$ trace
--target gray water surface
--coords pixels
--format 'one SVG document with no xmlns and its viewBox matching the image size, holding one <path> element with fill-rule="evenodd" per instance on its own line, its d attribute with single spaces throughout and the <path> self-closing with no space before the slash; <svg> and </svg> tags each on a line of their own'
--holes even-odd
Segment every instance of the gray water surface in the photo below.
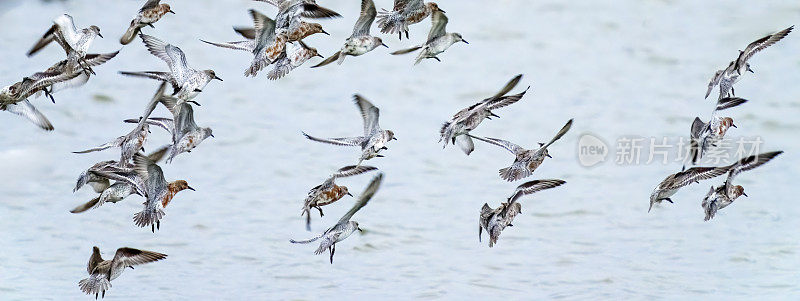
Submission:
<svg viewBox="0 0 800 301">
<path fill-rule="evenodd" d="M 106 294 L 106 300 L 171 299 L 488 299 L 790 299 L 800 294 L 799 209 L 794 192 L 799 163 L 800 36 L 796 32 L 751 59 L 756 74 L 746 74 L 735 90 L 751 102 L 730 111 L 738 126 L 731 135 L 763 137 L 763 151 L 785 150 L 775 161 L 738 177 L 750 197 L 740 199 L 706 223 L 699 202 L 716 179 L 682 189 L 672 200 L 647 214 L 649 192 L 667 175 L 680 170 L 681 163 L 617 166 L 612 158 L 590 169 L 579 165 L 576 152 L 579 134 L 592 133 L 613 146 L 618 137 L 629 135 L 648 137 L 685 137 L 694 116 L 708 118 L 714 101 L 702 99 L 709 78 L 754 39 L 800 22 L 800 4 L 793 1 L 515 1 L 438 1 L 451 19 L 447 30 L 461 33 L 470 45 L 456 44 L 436 60 L 412 66 L 413 56 L 389 56 L 388 52 L 424 41 L 430 21 L 411 26 L 411 41 L 382 36 L 391 49 L 380 49 L 337 65 L 309 70 L 315 59 L 278 81 L 242 77 L 251 58 L 247 53 L 213 47 L 197 40 L 228 41 L 239 39 L 230 26 L 249 25 L 248 7 L 274 16 L 276 9 L 253 1 L 170 0 L 174 12 L 144 31 L 183 48 L 192 67 L 214 69 L 225 82 L 211 82 L 196 100 L 203 105 L 194 111 L 198 125 L 212 127 L 215 134 L 191 153 L 161 165 L 168 180 L 185 179 L 198 191 L 182 191 L 169 206 L 158 233 L 134 226 L 131 219 L 144 200 L 137 196 L 78 215 L 67 211 L 95 196 L 89 188 L 71 193 L 77 175 L 97 161 L 118 158 L 117 150 L 81 155 L 70 153 L 106 142 L 131 130 L 122 120 L 137 117 L 157 86 L 152 80 L 122 77 L 117 71 L 166 70 L 166 64 L 149 54 L 138 39 L 126 47 L 83 87 L 57 93 L 55 105 L 44 98 L 30 99 L 55 124 L 55 132 L 44 132 L 15 115 L 0 113 L 0 246 L 0 299 L 87 299 L 76 283 L 86 276 L 85 266 L 94 244 L 109 258 L 117 247 L 128 246 L 170 254 L 166 260 L 126 271 Z M 495 112 L 502 118 L 484 122 L 475 134 L 506 139 L 528 147 L 547 140 L 571 117 L 576 121 L 569 134 L 549 148 L 552 155 L 529 179 L 561 178 L 567 185 L 522 198 L 523 210 L 493 249 L 477 240 L 477 219 L 481 205 L 497 206 L 522 182 L 506 183 L 497 177 L 497 169 L 507 166 L 514 158 L 499 147 L 478 143 L 472 156 L 437 144 L 439 126 L 458 110 L 492 94 L 516 73 L 526 74 L 515 93 L 530 84 L 532 90 L 518 103 Z M 385 172 L 384 184 L 372 202 L 354 217 L 366 232 L 339 243 L 333 266 L 325 255 L 314 256 L 315 245 L 292 245 L 287 240 L 311 237 L 333 224 L 352 205 L 352 197 L 325 208 L 326 216 L 313 218 L 312 232 L 305 231 L 300 211 L 306 192 L 338 168 L 356 162 L 358 150 L 309 142 L 299 132 L 332 137 L 359 134 L 362 121 L 350 97 L 359 92 L 380 108 L 382 128 L 392 129 L 398 138 L 382 158 L 366 161 Z M 60 13 L 71 13 L 79 27 L 98 25 L 106 39 L 97 39 L 91 52 L 112 52 L 121 48 L 117 41 L 143 1 L 6 1 L 0 2 L 0 83 L 8 85 L 61 59 L 63 52 L 53 45 L 30 59 L 24 54 Z M 342 14 L 344 18 L 319 21 L 332 36 L 316 35 L 305 40 L 327 57 L 338 50 L 357 18 L 360 1 L 319 1 Z M 372 176 L 365 175 L 341 180 L 357 196 Z M 169 142 L 166 132 L 154 128 L 147 151 Z M 391 0 L 378 0 L 377 8 L 391 8 Z M 169 114 L 160 107 L 153 116 Z"/>
</svg>

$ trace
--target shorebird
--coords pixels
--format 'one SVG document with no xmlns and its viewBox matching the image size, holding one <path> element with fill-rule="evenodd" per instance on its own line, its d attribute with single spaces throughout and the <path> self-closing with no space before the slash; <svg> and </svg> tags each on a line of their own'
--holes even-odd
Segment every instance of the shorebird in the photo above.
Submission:
<svg viewBox="0 0 800 301">
<path fill-rule="evenodd" d="M 129 195 L 137 193 L 134 186 L 124 181 L 117 181 L 110 185 L 109 179 L 101 175 L 103 173 L 113 173 L 131 178 L 138 183 L 142 181 L 132 167 L 119 167 L 116 160 L 99 162 L 85 171 L 79 176 L 74 192 L 81 188 L 83 185 L 88 184 L 100 195 L 83 204 L 76 207 L 69 212 L 74 213 L 79 213 L 84 212 L 89 209 L 97 208 L 107 202 L 115 203 L 124 199 Z M 166 153 L 168 147 L 163 147 L 147 156 L 154 162 L 160 161 Z"/>
<path fill-rule="evenodd" d="M 70 15 L 64 14 L 53 20 L 53 24 L 48 30 L 27 53 L 28 56 L 32 56 L 55 40 L 61 46 L 69 57 L 73 57 L 88 72 L 93 72 L 91 68 L 83 64 L 83 59 L 86 55 L 89 48 L 97 36 L 102 37 L 99 27 L 92 25 L 87 28 L 79 30 L 75 27 L 73 19 Z"/>
<path fill-rule="evenodd" d="M 126 45 L 130 43 L 140 31 L 143 27 L 148 26 L 154 28 L 153 24 L 161 19 L 165 14 L 169 13 L 176 14 L 171 9 L 170 5 L 165 3 L 160 5 L 160 0 L 148 0 L 141 8 L 134 19 L 130 22 L 130 26 L 120 39 L 121 44 Z"/>
<path fill-rule="evenodd" d="M 713 218 L 718 210 L 725 208 L 741 195 L 748 196 L 744 192 L 744 188 L 740 185 L 733 185 L 733 180 L 735 176 L 745 171 L 758 167 L 771 160 L 782 153 L 782 151 L 775 151 L 747 157 L 729 166 L 728 176 L 724 184 L 716 187 L 711 186 L 710 190 L 704 198 L 702 204 L 705 214 L 704 220 L 707 221 Z"/>
<path fill-rule="evenodd" d="M 432 19 L 432 26 L 425 44 L 402 50 L 397 51 L 390 53 L 393 55 L 398 55 L 410 53 L 422 49 L 415 61 L 415 65 L 420 63 L 424 59 L 435 59 L 440 62 L 442 61 L 436 56 L 442 53 L 457 42 L 462 42 L 469 44 L 459 33 L 446 33 L 446 27 L 448 20 L 447 16 L 442 11 L 438 10 L 433 12 Z"/>
<path fill-rule="evenodd" d="M 486 230 L 489 237 L 489 247 L 493 247 L 496 243 L 502 231 L 508 226 L 513 226 L 511 223 L 517 214 L 521 213 L 521 204 L 516 201 L 522 196 L 539 191 L 556 187 L 566 183 L 565 181 L 557 179 L 546 179 L 544 180 L 535 180 L 527 182 L 518 186 L 512 196 L 508 198 L 506 202 L 501 203 L 497 208 L 493 209 L 486 203 L 482 206 L 479 221 L 479 243 L 482 238 L 482 231 Z"/>
<path fill-rule="evenodd" d="M 317 65 L 313 66 L 312 68 L 324 66 L 336 61 L 338 64 L 342 64 L 346 56 L 359 56 L 371 51 L 379 46 L 389 47 L 383 43 L 381 39 L 370 35 L 370 28 L 376 16 L 376 10 L 373 0 L 362 0 L 361 10 L 361 14 L 354 27 L 352 35 L 346 40 L 344 45 L 341 50 Z"/>
<path fill-rule="evenodd" d="M 132 131 L 125 135 L 119 137 L 112 141 L 93 148 L 81 151 L 73 152 L 74 153 L 80 154 L 104 150 L 113 147 L 121 147 L 121 155 L 118 164 L 120 167 L 124 167 L 128 166 L 130 160 L 134 155 L 142 149 L 149 133 L 149 126 L 146 120 L 155 108 L 163 94 L 166 88 L 166 83 L 161 83 L 156 93 L 146 107 L 142 118 L 138 121 L 137 125 Z"/>
<path fill-rule="evenodd" d="M 193 116 L 193 108 L 188 102 L 177 105 L 178 99 L 164 95 L 159 101 L 173 114 L 173 119 L 165 118 L 148 118 L 146 122 L 151 125 L 155 125 L 165 129 L 172 135 L 172 144 L 169 149 L 169 155 L 166 162 L 170 163 L 179 153 L 190 152 L 208 137 L 214 137 L 211 128 L 197 126 Z M 124 122 L 133 123 L 140 122 L 140 119 L 129 119 Z"/>
<path fill-rule="evenodd" d="M 707 98 L 715 86 L 719 85 L 719 100 L 725 97 L 734 96 L 735 93 L 733 85 L 739 81 L 739 77 L 748 71 L 755 73 L 750 67 L 748 60 L 756 53 L 774 44 L 782 39 L 790 33 L 794 27 L 793 25 L 783 30 L 769 35 L 768 35 L 749 44 L 744 51 L 740 50 L 737 58 L 729 63 L 729 65 L 724 70 L 718 70 L 709 82 L 707 92 L 705 97 Z"/>
<path fill-rule="evenodd" d="M 288 43 L 283 53 L 276 59 L 274 68 L 268 73 L 267 78 L 271 80 L 276 80 L 286 75 L 291 71 L 304 63 L 311 58 L 317 56 L 323 58 L 325 57 L 319 54 L 316 48 L 310 47 L 301 41 L 297 41 L 296 44 L 292 43 Z"/>
<path fill-rule="evenodd" d="M 343 146 L 359 146 L 362 150 L 362 154 L 357 165 L 360 165 L 364 160 L 368 160 L 377 157 L 383 157 L 379 152 L 387 149 L 386 144 L 392 140 L 397 140 L 391 130 L 382 130 L 379 124 L 379 109 L 359 94 L 355 94 L 353 98 L 361 113 L 364 124 L 364 135 L 356 137 L 334 138 L 317 138 L 309 135 L 303 132 L 304 136 L 313 141 Z"/>
<path fill-rule="evenodd" d="M 499 170 L 499 174 L 502 179 L 511 182 L 524 178 L 532 174 L 543 162 L 546 156 L 552 158 L 549 154 L 547 147 L 562 137 L 571 127 L 573 121 L 571 118 L 555 136 L 547 144 L 539 143 L 539 149 L 525 149 L 511 142 L 499 139 L 486 137 L 482 138 L 466 134 L 470 137 L 492 144 L 499 146 L 509 151 L 516 156 L 514 161 L 511 166 Z"/>
<path fill-rule="evenodd" d="M 310 224 L 311 220 L 310 213 L 311 208 L 315 208 L 319 211 L 320 217 L 324 216 L 321 207 L 335 202 L 347 195 L 352 196 L 346 186 L 336 184 L 335 179 L 340 178 L 347 177 L 356 175 L 378 169 L 376 167 L 368 166 L 354 166 L 353 165 L 343 167 L 333 174 L 323 183 L 311 189 L 304 201 L 304 205 L 301 216 L 306 215 L 306 229 L 310 231 Z"/>
<path fill-rule="evenodd" d="M 388 11 L 382 8 L 378 21 L 378 25 L 383 33 L 393 34 L 397 32 L 400 39 L 402 40 L 402 34 L 405 33 L 408 39 L 408 26 L 420 22 L 436 11 L 445 12 L 440 9 L 436 3 L 432 2 L 425 3 L 421 0 L 395 0 L 393 11 Z"/>
<path fill-rule="evenodd" d="M 670 197 L 676 193 L 680 188 L 695 183 L 699 183 L 699 181 L 714 178 L 728 172 L 729 167 L 724 166 L 722 167 L 695 167 L 667 176 L 654 190 L 650 196 L 650 205 L 648 211 L 649 213 L 655 203 L 660 203 L 664 200 L 673 203 Z"/>
<path fill-rule="evenodd" d="M 357 230 L 362 231 L 357 221 L 350 221 L 353 215 L 367 204 L 377 191 L 382 181 L 383 174 L 379 173 L 370 183 L 365 190 L 360 196 L 352 208 L 334 225 L 318 236 L 307 240 L 297 241 L 290 239 L 290 243 L 305 244 L 313 242 L 317 240 L 321 240 L 318 248 L 314 253 L 318 255 L 323 253 L 327 249 L 330 253 L 330 262 L 332 265 L 336 243 L 341 242 Z"/>
<path fill-rule="evenodd" d="M 145 197 L 144 208 L 141 212 L 134 214 L 133 220 L 137 226 L 142 227 L 150 225 L 152 233 L 156 229 L 160 229 L 160 220 L 165 214 L 164 209 L 171 201 L 178 192 L 187 189 L 194 191 L 195 189 L 189 186 L 185 180 L 179 180 L 168 182 L 165 180 L 162 169 L 153 161 L 149 158 L 139 153 L 133 156 L 134 166 L 133 168 L 137 176 L 115 173 L 110 173 L 99 171 L 97 172 L 102 176 L 113 180 L 126 182 L 134 187 L 136 193 Z"/>
<path fill-rule="evenodd" d="M 245 76 L 254 76 L 262 69 L 278 60 L 281 55 L 285 50 L 288 38 L 285 32 L 276 33 L 275 25 L 275 21 L 257 11 L 250 9 L 249 11 L 254 23 L 254 29 L 250 30 L 247 29 L 235 30 L 249 40 L 221 43 L 217 43 L 201 40 L 206 43 L 219 47 L 247 51 L 253 53 L 254 57 L 250 67 L 244 72 Z"/>
<path fill-rule="evenodd" d="M 79 281 L 79 288 L 88 295 L 95 294 L 96 300 L 99 294 L 104 298 L 105 293 L 111 286 L 111 281 L 119 277 L 128 266 L 133 270 L 133 266 L 157 261 L 167 258 L 166 254 L 143 250 L 125 247 L 117 249 L 114 258 L 110 260 L 104 260 L 101 255 L 98 247 L 94 245 L 93 250 L 87 266 L 87 271 L 91 277 Z"/>
<path fill-rule="evenodd" d="M 138 72 L 131 72 L 121 71 L 120 73 L 124 75 L 143 77 L 154 79 L 169 83 L 173 86 L 173 95 L 179 98 L 181 103 L 193 99 L 212 80 L 216 79 L 222 81 L 212 69 L 200 71 L 192 68 L 188 65 L 184 52 L 180 48 L 164 42 L 154 37 L 140 33 L 140 36 L 150 53 L 166 62 L 170 70 L 169 72 L 150 71 Z"/>
<path fill-rule="evenodd" d="M 718 142 L 722 140 L 727 131 L 731 127 L 736 127 L 731 117 L 723 117 L 717 116 L 717 112 L 726 109 L 741 105 L 749 100 L 736 97 L 727 97 L 718 100 L 715 110 L 712 113 L 711 120 L 705 124 L 699 117 L 695 118 L 690 129 L 690 156 L 692 165 L 695 165 L 709 149 L 716 146 Z"/>
<path fill-rule="evenodd" d="M 456 113 L 450 120 L 444 123 L 440 130 L 441 136 L 439 142 L 444 141 L 443 149 L 448 143 L 457 144 L 468 156 L 474 149 L 474 145 L 472 139 L 467 135 L 470 131 L 475 129 L 484 119 L 491 119 L 491 117 L 500 117 L 490 111 L 515 103 L 523 97 L 530 87 L 518 94 L 506 96 L 506 94 L 516 86 L 522 77 L 520 74 L 511 79 L 498 93 Z"/>
</svg>

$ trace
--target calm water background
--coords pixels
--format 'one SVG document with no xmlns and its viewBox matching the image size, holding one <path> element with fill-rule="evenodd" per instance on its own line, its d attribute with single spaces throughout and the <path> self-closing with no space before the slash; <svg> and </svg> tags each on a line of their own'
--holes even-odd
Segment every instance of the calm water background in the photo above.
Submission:
<svg viewBox="0 0 800 301">
<path fill-rule="evenodd" d="M 576 150 L 580 133 L 592 133 L 613 144 L 620 135 L 684 137 L 695 115 L 707 118 L 713 105 L 702 98 L 709 77 L 755 38 L 800 22 L 800 4 L 794 1 L 497 1 L 489 8 L 481 1 L 439 1 L 450 17 L 449 31 L 461 32 L 470 45 L 458 44 L 440 56 L 443 62 L 427 61 L 412 68 L 412 56 L 392 57 L 385 48 L 326 68 L 308 69 L 316 59 L 276 82 L 241 75 L 251 58 L 245 53 L 208 46 L 197 39 L 224 41 L 239 39 L 230 26 L 249 25 L 248 7 L 274 16 L 276 9 L 251 1 L 170 0 L 175 14 L 144 31 L 183 48 L 192 67 L 214 69 L 226 81 L 210 83 L 198 98 L 197 123 L 214 129 L 215 136 L 163 168 L 168 180 L 185 179 L 198 191 L 183 191 L 171 204 L 157 234 L 135 226 L 130 217 L 142 207 L 140 196 L 77 215 L 67 211 L 95 196 L 90 188 L 71 193 L 77 175 L 97 161 L 118 158 L 116 149 L 79 156 L 71 152 L 108 141 L 131 130 L 121 120 L 138 116 L 158 84 L 150 80 L 121 77 L 118 70 L 166 70 L 166 66 L 135 40 L 108 63 L 95 69 L 99 74 L 82 88 L 60 92 L 54 105 L 44 98 L 32 100 L 57 128 L 48 134 L 13 114 L 0 113 L 0 229 L 0 299 L 86 299 L 77 287 L 94 244 L 109 258 L 117 247 L 127 246 L 169 253 L 169 259 L 137 268 L 114 281 L 107 300 L 132 300 L 140 298 L 193 299 L 343 299 L 354 296 L 396 299 L 541 298 L 789 299 L 800 295 L 799 217 L 794 180 L 798 174 L 800 91 L 800 37 L 797 32 L 752 59 L 755 75 L 748 74 L 736 87 L 737 94 L 752 101 L 730 112 L 739 126 L 731 134 L 763 137 L 763 149 L 787 152 L 769 164 L 738 178 L 750 194 L 705 223 L 699 201 L 715 180 L 685 188 L 669 203 L 647 213 L 649 192 L 668 174 L 680 170 L 680 163 L 621 166 L 609 161 L 589 169 L 579 166 Z M 507 139 L 529 147 L 549 139 L 568 118 L 576 118 L 571 132 L 549 149 L 553 156 L 529 178 L 562 178 L 567 185 L 522 199 L 524 210 L 492 250 L 477 240 L 477 216 L 484 201 L 495 207 L 519 184 L 500 181 L 496 170 L 512 162 L 510 153 L 481 143 L 471 157 L 437 144 L 439 125 L 457 111 L 493 93 L 516 73 L 525 73 L 521 87 L 533 86 L 522 102 L 496 112 L 503 118 L 486 122 L 474 133 Z M 359 151 L 309 142 L 299 131 L 324 136 L 358 135 L 362 123 L 350 97 L 357 91 L 381 108 L 381 126 L 395 131 L 399 140 L 391 144 L 385 158 L 368 161 L 386 173 L 384 185 L 372 202 L 354 217 L 366 231 L 339 244 L 335 264 L 313 254 L 314 245 L 290 245 L 288 238 L 309 238 L 332 224 L 353 204 L 350 197 L 326 208 L 326 217 L 313 219 L 313 232 L 306 232 L 299 214 L 304 194 L 338 167 L 354 163 Z M 6 86 L 61 59 L 62 51 L 52 46 L 31 59 L 24 54 L 59 13 L 71 13 L 79 27 L 97 24 L 106 38 L 96 40 L 91 52 L 110 52 L 120 49 L 118 39 L 142 1 L 5 1 L 0 2 L 0 81 Z M 306 41 L 327 56 L 338 50 L 358 15 L 359 1 L 320 1 L 345 17 L 321 22 L 333 36 L 315 35 Z M 428 20 L 412 27 L 412 42 L 385 35 L 385 41 L 394 51 L 424 40 L 430 24 Z M 366 175 L 342 180 L 357 196 L 371 177 Z M 165 133 L 155 128 L 147 149 L 153 149 L 170 141 Z M 379 0 L 378 9 L 391 7 L 391 1 Z M 168 112 L 160 107 L 153 115 L 164 116 Z"/>
</svg>

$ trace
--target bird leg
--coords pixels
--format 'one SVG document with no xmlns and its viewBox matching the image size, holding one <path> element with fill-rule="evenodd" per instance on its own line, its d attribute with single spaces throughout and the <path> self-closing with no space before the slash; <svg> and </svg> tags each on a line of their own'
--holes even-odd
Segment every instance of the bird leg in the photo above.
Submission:
<svg viewBox="0 0 800 301">
<path fill-rule="evenodd" d="M 333 257 L 335 252 L 335 244 L 333 244 L 330 248 L 329 246 L 330 254 L 330 262 L 332 265 L 333 261 Z"/>
<path fill-rule="evenodd" d="M 318 209 L 319 213 L 320 213 L 320 217 L 323 217 L 324 215 L 322 209 L 321 211 L 321 207 L 320 208 L 319 206 L 315 208 Z"/>
<path fill-rule="evenodd" d="M 669 198 L 665 198 L 664 200 L 665 200 L 671 203 L 675 203 Z"/>
</svg>

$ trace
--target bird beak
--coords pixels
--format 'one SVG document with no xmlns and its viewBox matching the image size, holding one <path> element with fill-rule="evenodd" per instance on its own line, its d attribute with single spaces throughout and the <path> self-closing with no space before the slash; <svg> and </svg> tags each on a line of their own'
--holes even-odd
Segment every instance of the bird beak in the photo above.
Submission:
<svg viewBox="0 0 800 301">
<path fill-rule="evenodd" d="M 348 192 L 347 195 L 353 197 L 353 195 L 352 194 Z"/>
<path fill-rule="evenodd" d="M 552 156 L 548 154 L 546 155 L 548 158 L 552 158 Z"/>
<path fill-rule="evenodd" d="M 749 67 L 748 66 L 747 71 L 748 71 L 752 73 L 754 73 L 754 71 Z"/>
<path fill-rule="evenodd" d="M 384 157 L 384 155 L 376 155 L 376 157 Z"/>
<path fill-rule="evenodd" d="M 187 189 L 194 191 L 197 191 L 195 189 L 187 185 Z"/>
<path fill-rule="evenodd" d="M 399 140 L 395 137 L 394 137 L 390 140 Z"/>
<path fill-rule="evenodd" d="M 467 41 L 462 39 L 462 42 L 466 43 L 464 44 L 469 44 Z"/>
<path fill-rule="evenodd" d="M 742 195 L 746 197 L 748 197 L 748 195 L 747 194 L 743 192 Z"/>
<path fill-rule="evenodd" d="M 170 10 L 169 9 L 168 13 L 176 14 L 174 11 Z"/>
<path fill-rule="evenodd" d="M 497 115 L 492 112 L 488 113 L 491 114 L 488 116 L 492 116 L 498 118 L 499 118 L 501 117 Z"/>
<path fill-rule="evenodd" d="M 209 135 L 213 138 L 214 138 L 216 137 L 212 134 Z"/>
<path fill-rule="evenodd" d="M 731 126 L 735 128 L 738 128 L 735 124 L 731 123 Z"/>
<path fill-rule="evenodd" d="M 320 54 L 315 55 L 319 57 L 321 58 L 324 58 L 324 56 Z"/>
<path fill-rule="evenodd" d="M 443 13 L 447 13 L 445 11 L 439 8 L 437 8 L 438 10 L 439 11 Z"/>
<path fill-rule="evenodd" d="M 360 227 L 356 229 L 358 230 L 358 231 L 362 233 L 363 233 L 363 231 Z"/>
<path fill-rule="evenodd" d="M 327 32 L 323 29 L 322 28 L 321 33 L 328 35 L 329 35 L 331 34 Z"/>
<path fill-rule="evenodd" d="M 221 81 L 222 81 L 224 80 L 220 78 L 215 75 L 214 79 Z"/>
<path fill-rule="evenodd" d="M 383 43 L 381 45 L 387 48 L 389 48 L 389 46 Z"/>
<path fill-rule="evenodd" d="M 98 32 L 98 36 L 101 38 L 104 38 L 103 35 Z"/>
</svg>

